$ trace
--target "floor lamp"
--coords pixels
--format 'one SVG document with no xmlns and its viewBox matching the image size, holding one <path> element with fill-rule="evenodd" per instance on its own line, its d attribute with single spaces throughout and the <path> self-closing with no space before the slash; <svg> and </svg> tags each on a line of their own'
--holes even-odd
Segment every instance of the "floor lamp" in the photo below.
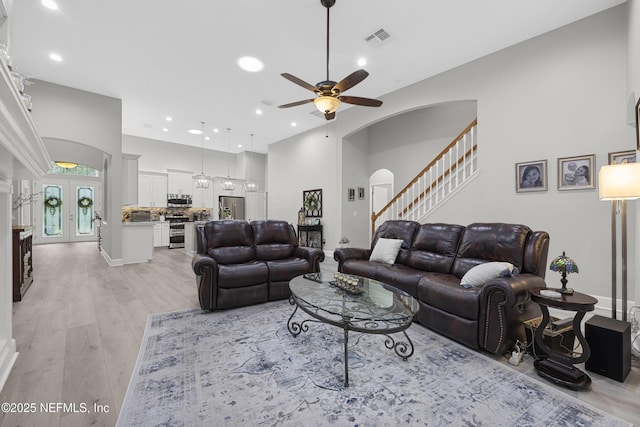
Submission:
<svg viewBox="0 0 640 427">
<path fill-rule="evenodd" d="M 623 321 L 627 320 L 627 211 L 626 201 L 640 198 L 640 163 L 622 163 L 602 166 L 599 172 L 599 194 L 600 200 L 608 200 L 612 201 L 611 214 L 612 256 L 612 318 L 617 319 L 617 263 L 617 243 L 616 239 L 617 231 L 616 217 L 618 202 L 620 206 L 621 220 L 621 243 L 622 291 Z"/>
</svg>

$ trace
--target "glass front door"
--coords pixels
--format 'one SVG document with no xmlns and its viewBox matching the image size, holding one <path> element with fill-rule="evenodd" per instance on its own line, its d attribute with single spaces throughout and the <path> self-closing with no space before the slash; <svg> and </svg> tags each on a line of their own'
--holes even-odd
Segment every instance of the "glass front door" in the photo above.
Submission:
<svg viewBox="0 0 640 427">
<path fill-rule="evenodd" d="M 36 243 L 52 243 L 96 240 L 97 236 L 95 225 L 94 216 L 100 202 L 99 189 L 99 182 L 80 182 L 66 181 L 64 182 L 45 182 L 41 183 L 42 204 L 40 209 L 36 210 L 36 222 L 38 229 Z"/>
</svg>

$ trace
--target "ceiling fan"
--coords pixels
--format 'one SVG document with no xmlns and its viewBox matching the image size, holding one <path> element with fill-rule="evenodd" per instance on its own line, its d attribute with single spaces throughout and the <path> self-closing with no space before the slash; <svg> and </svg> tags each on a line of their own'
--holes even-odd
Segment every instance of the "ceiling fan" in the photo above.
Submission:
<svg viewBox="0 0 640 427">
<path fill-rule="evenodd" d="M 334 5 L 336 0 L 320 0 L 321 4 L 327 9 L 326 72 L 327 77 L 325 81 L 321 81 L 314 86 L 288 73 L 282 73 L 281 76 L 298 85 L 317 94 L 317 97 L 282 105 L 278 108 L 287 108 L 301 105 L 313 102 L 318 110 L 324 113 L 326 120 L 331 120 L 335 118 L 336 111 L 342 102 L 361 106 L 378 107 L 382 105 L 382 101 L 366 98 L 351 96 L 345 96 L 341 94 L 356 85 L 365 79 L 370 74 L 362 69 L 356 71 L 337 83 L 329 79 L 329 18 L 330 8 Z"/>
</svg>

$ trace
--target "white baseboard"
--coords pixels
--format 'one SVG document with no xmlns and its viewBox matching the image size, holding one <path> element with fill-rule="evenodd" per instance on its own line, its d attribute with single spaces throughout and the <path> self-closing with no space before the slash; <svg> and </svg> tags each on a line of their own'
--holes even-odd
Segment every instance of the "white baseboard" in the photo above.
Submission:
<svg viewBox="0 0 640 427">
<path fill-rule="evenodd" d="M 120 266 L 124 265 L 123 259 L 113 259 L 103 250 L 100 251 L 103 257 L 106 261 L 109 266 Z"/>
<path fill-rule="evenodd" d="M 3 388 L 19 354 L 16 351 L 16 343 L 13 338 L 9 340 L 3 340 L 0 344 L 0 392 Z"/>
</svg>

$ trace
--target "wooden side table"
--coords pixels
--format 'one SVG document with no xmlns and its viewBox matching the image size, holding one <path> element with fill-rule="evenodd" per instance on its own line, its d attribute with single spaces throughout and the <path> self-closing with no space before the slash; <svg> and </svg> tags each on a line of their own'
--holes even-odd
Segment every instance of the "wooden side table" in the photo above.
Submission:
<svg viewBox="0 0 640 427">
<path fill-rule="evenodd" d="M 536 342 L 548 355 L 535 361 L 534 365 L 539 375 L 559 385 L 567 387 L 573 390 L 583 390 L 590 388 L 591 378 L 585 373 L 573 365 L 589 360 L 590 354 L 590 348 L 580 329 L 581 322 L 587 312 L 594 310 L 597 299 L 583 293 L 575 292 L 571 295 L 565 294 L 558 298 L 541 295 L 540 291 L 547 288 L 534 288 L 529 290 L 532 300 L 540 306 L 543 318 L 535 333 Z M 576 312 L 572 323 L 574 333 L 582 348 L 582 354 L 575 358 L 573 352 L 569 354 L 554 350 L 543 341 L 543 331 L 550 321 L 548 307 L 552 307 L 557 309 Z"/>
</svg>

